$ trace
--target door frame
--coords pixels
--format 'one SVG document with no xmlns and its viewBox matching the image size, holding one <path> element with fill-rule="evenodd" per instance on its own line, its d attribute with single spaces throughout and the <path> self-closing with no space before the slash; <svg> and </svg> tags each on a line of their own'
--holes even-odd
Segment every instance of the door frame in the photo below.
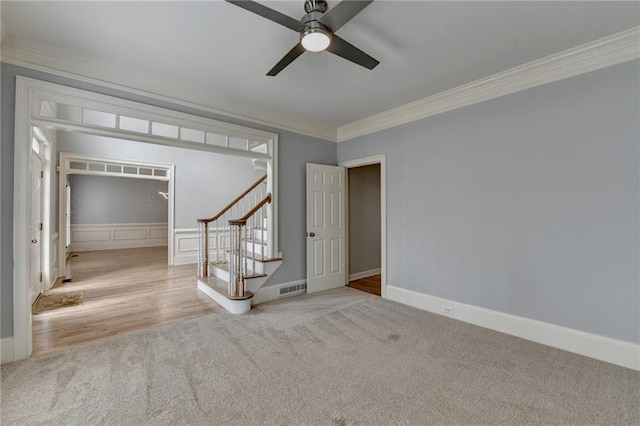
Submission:
<svg viewBox="0 0 640 426">
<path fill-rule="evenodd" d="M 31 155 L 31 164 L 33 165 L 35 157 L 39 163 L 41 176 L 40 177 L 40 190 L 39 197 L 36 197 L 34 193 L 37 187 L 36 185 L 31 185 L 30 190 L 30 199 L 33 201 L 39 198 L 40 208 L 40 215 L 39 219 L 36 223 L 40 222 L 40 229 L 38 233 L 37 239 L 39 243 L 37 254 L 39 271 L 35 271 L 39 275 L 38 286 L 38 295 L 32 303 L 36 300 L 39 295 L 45 290 L 45 275 L 48 277 L 49 273 L 45 274 L 45 251 L 48 258 L 48 245 L 46 248 L 43 236 L 45 235 L 44 227 L 45 217 L 45 184 L 44 180 L 45 166 L 45 160 L 42 155 L 32 150 Z M 29 214 L 29 223 L 33 226 L 36 213 L 36 209 L 32 208 Z M 35 278 L 33 274 L 35 270 L 31 267 L 29 277 L 30 292 L 32 283 Z M 37 138 L 33 138 L 38 143 L 40 151 L 44 149 L 44 144 L 40 142 Z M 33 263 L 35 256 L 30 256 Z M 31 301 L 31 291 L 29 294 Z"/>
<path fill-rule="evenodd" d="M 15 361 L 28 358 L 32 354 L 31 307 L 29 300 L 29 232 L 27 219 L 31 209 L 30 195 L 31 175 L 30 152 L 33 133 L 32 126 L 46 129 L 70 131 L 188 149 L 252 158 L 260 158 L 267 161 L 267 184 L 273 200 L 268 206 L 268 226 L 273 238 L 270 248 L 272 257 L 279 256 L 278 227 L 278 158 L 277 153 L 278 137 L 275 133 L 195 115 L 140 102 L 17 75 L 16 80 L 14 145 L 13 212 L 13 337 L 3 338 L 3 362 Z M 192 141 L 181 137 L 170 137 L 154 134 L 151 124 L 147 133 L 133 132 L 120 128 L 120 119 L 116 119 L 117 126 L 105 127 L 82 121 L 82 112 L 86 109 L 118 116 L 122 115 L 181 128 L 194 129 L 227 136 L 227 142 L 225 146 Z M 45 114 L 47 104 L 56 103 L 74 107 L 77 114 L 73 121 Z M 249 141 L 261 141 L 268 144 L 268 153 L 250 151 Z M 232 137 L 248 140 L 246 148 L 235 148 L 229 143 Z M 152 102 L 160 101 L 151 96 Z M 65 254 L 57 253 L 59 258 Z M 63 273 L 59 267 L 58 275 Z"/>
<path fill-rule="evenodd" d="M 347 169 L 345 173 L 346 196 L 348 201 L 349 192 L 349 186 L 348 182 L 349 176 L 348 169 L 376 164 L 380 164 L 380 194 L 381 202 L 380 206 L 381 222 L 381 298 L 387 298 L 387 244 L 386 201 L 386 154 L 380 154 L 367 157 L 340 162 L 339 165 Z M 345 262 L 348 270 L 349 260 L 349 204 L 345 202 L 346 206 L 346 239 Z M 349 274 L 347 270 L 345 285 L 348 284 Z"/>
<path fill-rule="evenodd" d="M 114 173 L 109 173 L 94 171 L 79 171 L 69 167 L 70 162 L 98 162 L 123 164 L 135 167 L 145 167 L 165 170 L 167 178 L 155 177 L 147 177 L 143 175 L 127 175 L 119 177 L 138 179 L 158 180 L 168 182 L 168 241 L 168 265 L 173 265 L 174 253 L 174 243 L 173 239 L 175 224 L 175 165 L 171 164 L 151 163 L 135 160 L 106 157 L 100 157 L 64 152 L 60 152 L 60 167 L 58 188 L 59 194 L 59 211 L 58 218 L 59 234 L 66 237 L 60 238 L 58 251 L 60 255 L 58 262 L 61 271 L 66 271 L 66 258 L 71 247 L 66 247 L 67 222 L 65 217 L 68 198 L 66 184 L 67 176 L 75 174 L 110 177 L 119 176 Z"/>
</svg>

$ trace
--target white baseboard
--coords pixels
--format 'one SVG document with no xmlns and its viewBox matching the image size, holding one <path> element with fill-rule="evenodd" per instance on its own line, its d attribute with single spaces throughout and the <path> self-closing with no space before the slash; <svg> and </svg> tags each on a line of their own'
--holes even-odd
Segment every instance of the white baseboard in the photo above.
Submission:
<svg viewBox="0 0 640 426">
<path fill-rule="evenodd" d="M 365 278 L 376 275 L 381 274 L 381 268 L 377 268 L 375 269 L 370 270 L 354 273 L 349 275 L 349 282 Z"/>
<path fill-rule="evenodd" d="M 59 273 L 59 269 L 57 264 L 51 268 L 50 273 L 50 281 L 48 285 L 47 289 L 50 289 L 55 283 L 59 276 L 58 273 Z"/>
<path fill-rule="evenodd" d="M 302 284 L 306 283 L 306 279 L 303 279 L 290 282 L 273 285 L 266 286 L 261 288 L 254 293 L 254 297 L 252 299 L 252 305 L 254 305 L 274 300 L 280 299 L 280 288 L 285 287 Z"/>
<path fill-rule="evenodd" d="M 640 344 L 631 343 L 544 322 L 457 302 L 388 285 L 387 294 L 388 299 L 434 313 L 448 316 L 469 323 L 546 345 L 636 370 L 640 370 Z M 444 313 L 443 306 L 453 308 L 452 314 Z"/>
<path fill-rule="evenodd" d="M 6 337 L 1 339 L 0 340 L 0 363 L 5 364 L 14 361 L 14 352 L 13 337 Z"/>
<path fill-rule="evenodd" d="M 159 223 L 143 223 L 139 224 L 110 224 L 88 225 L 71 225 L 71 251 L 87 251 L 129 248 L 167 246 L 168 244 L 168 234 L 167 224 Z"/>
</svg>

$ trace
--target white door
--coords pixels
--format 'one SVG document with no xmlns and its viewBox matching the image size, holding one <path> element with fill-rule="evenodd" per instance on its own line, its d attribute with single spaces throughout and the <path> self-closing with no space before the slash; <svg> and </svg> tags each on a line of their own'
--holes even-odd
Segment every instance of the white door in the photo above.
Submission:
<svg viewBox="0 0 640 426">
<path fill-rule="evenodd" d="M 315 164 L 307 164 L 307 292 L 312 293 L 346 285 L 345 254 L 345 169 L 341 167 Z"/>
<path fill-rule="evenodd" d="M 32 172 L 31 201 L 32 205 L 30 223 L 30 235 L 31 239 L 30 250 L 30 263 L 31 267 L 30 274 L 30 296 L 32 304 L 43 289 L 42 262 L 41 258 L 42 254 L 41 248 L 42 228 L 43 219 L 42 216 L 42 195 L 43 169 L 42 160 L 34 153 L 32 153 Z"/>
</svg>

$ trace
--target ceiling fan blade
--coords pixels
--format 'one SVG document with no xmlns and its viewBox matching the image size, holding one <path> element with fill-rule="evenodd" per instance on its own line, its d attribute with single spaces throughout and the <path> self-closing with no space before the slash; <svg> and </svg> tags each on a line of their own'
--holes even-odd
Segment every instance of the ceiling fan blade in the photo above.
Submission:
<svg viewBox="0 0 640 426">
<path fill-rule="evenodd" d="M 340 28 L 355 16 L 374 0 L 360 1 L 344 0 L 327 12 L 319 21 L 328 27 L 334 32 Z"/>
<path fill-rule="evenodd" d="M 267 74 L 267 76 L 275 76 L 303 53 L 305 52 L 305 50 L 301 43 L 299 43 L 291 49 Z"/>
<path fill-rule="evenodd" d="M 270 20 L 280 24 L 297 32 L 302 31 L 304 27 L 303 23 L 279 12 L 254 1 L 244 0 L 225 0 L 228 2 Z"/>
<path fill-rule="evenodd" d="M 378 61 L 362 51 L 336 35 L 333 33 L 331 42 L 329 46 L 326 50 L 348 60 L 371 70 L 376 67 L 379 63 Z"/>
</svg>

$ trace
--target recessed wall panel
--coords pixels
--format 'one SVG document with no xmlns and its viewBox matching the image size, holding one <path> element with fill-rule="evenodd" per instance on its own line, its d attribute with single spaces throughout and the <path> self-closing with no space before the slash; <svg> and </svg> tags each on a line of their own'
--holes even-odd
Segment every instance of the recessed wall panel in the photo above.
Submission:
<svg viewBox="0 0 640 426">
<path fill-rule="evenodd" d="M 341 248 L 342 244 L 341 243 L 341 239 L 337 238 L 338 239 L 331 239 L 330 244 L 330 272 L 333 274 L 342 273 L 341 266 Z"/>
<path fill-rule="evenodd" d="M 325 227 L 324 202 L 324 195 L 325 195 L 323 191 L 313 191 L 313 207 L 314 227 Z"/>
<path fill-rule="evenodd" d="M 314 276 L 318 277 L 324 275 L 325 267 L 325 240 L 313 240 L 314 254 L 314 260 L 315 258 L 314 267 Z"/>
</svg>

